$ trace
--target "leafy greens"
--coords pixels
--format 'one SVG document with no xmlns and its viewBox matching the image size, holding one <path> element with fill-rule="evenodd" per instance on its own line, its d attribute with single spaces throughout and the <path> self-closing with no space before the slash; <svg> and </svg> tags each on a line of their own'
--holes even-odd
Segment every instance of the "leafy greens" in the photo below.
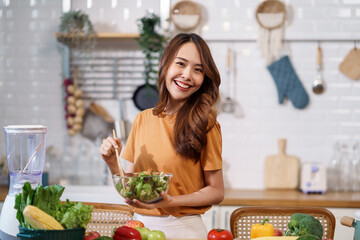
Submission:
<svg viewBox="0 0 360 240">
<path fill-rule="evenodd" d="M 142 171 L 138 176 L 132 177 L 128 177 L 128 180 L 124 187 L 121 183 L 121 179 L 116 185 L 116 188 L 121 195 L 126 198 L 131 198 L 129 199 L 135 198 L 141 201 L 147 202 L 151 202 L 160 199 L 160 193 L 167 190 L 169 186 L 169 182 L 170 178 L 163 173 L 157 174 L 152 171 L 149 174 L 149 171 Z"/>
<path fill-rule="evenodd" d="M 44 187 L 40 185 L 36 185 L 35 189 L 32 188 L 29 182 L 25 182 L 22 193 L 16 194 L 15 199 L 15 207 L 14 207 L 17 211 L 17 218 L 19 222 L 21 227 L 32 229 L 25 219 L 22 213 L 24 209 L 27 205 L 31 205 L 35 206 L 39 208 L 53 217 L 62 224 L 65 229 L 75 228 L 80 227 L 86 228 L 86 225 L 90 222 L 91 218 L 91 214 L 93 210 L 93 206 L 87 205 L 80 202 L 71 202 L 67 199 L 63 204 L 60 199 L 60 198 L 65 188 L 59 185 L 55 185 L 49 186 Z"/>
</svg>

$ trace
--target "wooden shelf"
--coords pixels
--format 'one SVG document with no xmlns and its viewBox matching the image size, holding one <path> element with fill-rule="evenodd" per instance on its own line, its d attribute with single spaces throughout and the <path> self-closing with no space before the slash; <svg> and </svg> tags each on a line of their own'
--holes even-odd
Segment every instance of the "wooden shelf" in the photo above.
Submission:
<svg viewBox="0 0 360 240">
<path fill-rule="evenodd" d="M 118 33 L 108 32 L 104 32 L 102 33 L 98 33 L 93 35 L 95 38 L 95 36 L 99 39 L 132 39 L 139 38 L 139 34 L 137 33 Z M 62 37 L 67 38 L 71 38 L 75 36 L 74 34 L 60 33 L 56 33 L 53 35 L 57 38 Z M 91 35 L 90 36 L 91 38 Z"/>
</svg>

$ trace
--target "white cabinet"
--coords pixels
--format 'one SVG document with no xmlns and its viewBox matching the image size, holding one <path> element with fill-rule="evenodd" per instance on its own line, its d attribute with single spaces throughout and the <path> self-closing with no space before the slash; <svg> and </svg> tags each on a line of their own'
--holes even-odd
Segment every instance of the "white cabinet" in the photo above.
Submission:
<svg viewBox="0 0 360 240">
<path fill-rule="evenodd" d="M 220 210 L 219 211 L 220 215 L 219 220 L 220 218 L 220 228 L 229 230 L 230 231 L 231 231 L 230 222 L 231 215 L 233 211 L 240 207 L 241 206 L 220 206 Z"/>
<path fill-rule="evenodd" d="M 214 206 L 202 216 L 208 231 L 215 228 L 219 228 L 226 229 L 230 231 L 230 219 L 232 212 L 242 206 Z M 353 239 L 354 235 L 354 228 L 351 228 L 341 225 L 340 220 L 343 216 L 355 217 L 354 216 L 355 211 L 359 211 L 360 209 L 350 208 L 326 208 L 332 212 L 335 217 L 336 221 L 335 233 L 334 240 L 349 240 Z"/>
<path fill-rule="evenodd" d="M 217 228 L 226 229 L 230 231 L 230 219 L 232 212 L 236 209 L 240 207 L 238 206 L 214 206 L 208 211 L 202 215 L 202 218 L 207 229 L 209 231 L 212 229 Z"/>
<path fill-rule="evenodd" d="M 220 206 L 211 206 L 213 207 L 204 214 L 202 216 L 203 221 L 206 227 L 208 232 L 212 229 L 216 228 L 220 228 L 220 216 L 219 212 L 220 210 Z"/>
</svg>

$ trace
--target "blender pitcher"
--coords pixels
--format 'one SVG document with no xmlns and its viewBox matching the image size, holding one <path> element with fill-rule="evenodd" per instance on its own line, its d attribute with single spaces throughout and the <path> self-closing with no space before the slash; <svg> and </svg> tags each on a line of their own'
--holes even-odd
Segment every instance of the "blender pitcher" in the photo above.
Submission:
<svg viewBox="0 0 360 240">
<path fill-rule="evenodd" d="M 47 127 L 39 125 L 12 125 L 4 127 L 6 142 L 6 152 L 9 171 L 9 176 L 10 180 L 9 185 L 9 191 L 3 206 L 0 218 L 0 239 L 17 239 L 16 236 L 19 231 L 18 229 L 19 223 L 16 218 L 15 201 L 15 195 L 22 192 L 22 188 L 25 182 L 29 182 L 33 188 L 38 184 L 42 184 L 42 175 L 44 167 L 45 158 L 46 140 Z"/>
</svg>

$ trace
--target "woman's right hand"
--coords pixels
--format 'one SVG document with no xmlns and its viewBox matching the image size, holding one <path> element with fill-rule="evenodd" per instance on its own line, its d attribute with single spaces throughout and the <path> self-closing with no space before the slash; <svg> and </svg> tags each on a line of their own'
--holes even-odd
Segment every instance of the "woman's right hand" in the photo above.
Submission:
<svg viewBox="0 0 360 240">
<path fill-rule="evenodd" d="M 115 149 L 117 148 L 119 153 L 121 152 L 122 148 L 122 144 L 120 139 L 116 138 L 109 137 L 106 139 L 104 139 L 102 144 L 100 147 L 100 152 L 103 159 L 107 164 L 112 174 L 115 174 L 119 172 L 118 161 L 117 163 L 116 153 Z"/>
</svg>

